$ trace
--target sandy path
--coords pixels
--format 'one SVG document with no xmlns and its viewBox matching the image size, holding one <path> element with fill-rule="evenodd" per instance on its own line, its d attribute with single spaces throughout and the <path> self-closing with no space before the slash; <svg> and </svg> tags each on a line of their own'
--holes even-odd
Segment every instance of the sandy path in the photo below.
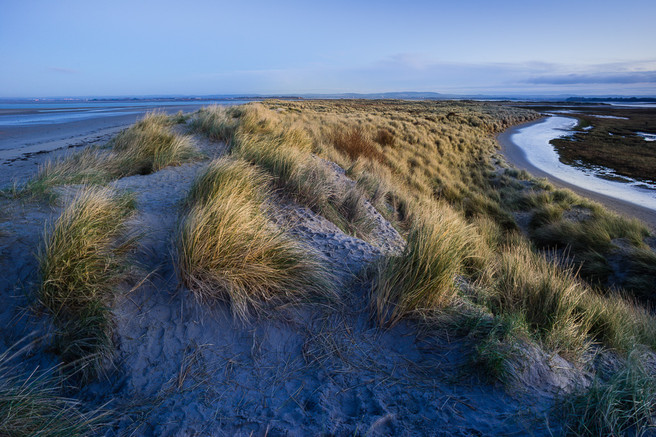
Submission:
<svg viewBox="0 0 656 437">
<path fill-rule="evenodd" d="M 610 209 L 620 214 L 631 218 L 634 217 L 640 219 L 648 225 L 654 230 L 656 230 L 656 213 L 647 208 L 577 186 L 564 181 L 551 175 L 532 165 L 527 159 L 524 151 L 511 141 L 511 136 L 520 129 L 539 123 L 543 120 L 539 120 L 526 123 L 510 128 L 497 136 L 497 140 L 501 147 L 501 152 L 509 163 L 516 167 L 527 171 L 537 177 L 546 178 L 553 184 L 558 187 L 570 189 L 580 195 L 601 203 Z"/>
</svg>

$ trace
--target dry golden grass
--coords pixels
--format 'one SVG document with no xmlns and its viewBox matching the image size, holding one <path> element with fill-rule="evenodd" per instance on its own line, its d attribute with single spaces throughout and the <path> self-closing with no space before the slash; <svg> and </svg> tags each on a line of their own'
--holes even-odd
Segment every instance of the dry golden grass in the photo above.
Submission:
<svg viewBox="0 0 656 437">
<path fill-rule="evenodd" d="M 394 325 L 405 316 L 418 315 L 423 312 L 444 309 L 450 305 L 459 292 L 456 283 L 457 275 L 461 272 L 472 247 L 471 228 L 458 214 L 446 205 L 436 205 L 425 211 L 425 217 L 415 222 L 407 237 L 407 245 L 401 256 L 390 256 L 381 260 L 372 289 L 372 302 L 378 323 L 383 326 Z"/>
<path fill-rule="evenodd" d="M 233 154 L 262 168 L 273 177 L 274 184 L 300 203 L 323 215 L 347 233 L 366 238 L 373 225 L 369 219 L 364 203 L 364 195 L 357 187 L 351 188 L 338 184 L 332 170 L 312 154 L 313 143 L 307 133 L 298 127 L 283 125 L 271 111 L 267 111 L 257 104 L 245 108 L 234 138 L 232 152 Z"/>
<path fill-rule="evenodd" d="M 339 130 L 335 130 L 332 135 L 332 143 L 338 151 L 348 156 L 351 160 L 355 160 L 362 156 L 380 162 L 384 162 L 384 156 L 373 141 L 360 126 L 356 126 L 345 131 Z M 390 141 L 384 135 L 382 141 Z"/>
<path fill-rule="evenodd" d="M 415 217 L 426 217 L 424 208 L 436 199 L 450 204 L 468 219 L 449 223 L 454 235 L 467 235 L 469 241 L 463 253 L 454 255 L 453 270 L 481 281 L 494 298 L 485 302 L 498 313 L 522 318 L 536 338 L 555 348 L 579 353 L 588 341 L 600 341 L 610 347 L 625 351 L 636 342 L 653 346 L 656 336 L 650 326 L 656 323 L 653 314 L 634 303 L 614 294 L 604 297 L 588 288 L 570 269 L 545 260 L 541 254 L 532 251 L 525 238 L 516 234 L 517 226 L 511 213 L 518 210 L 534 210 L 536 223 L 542 221 L 533 234 L 536 241 L 546 246 L 554 242 L 567 246 L 576 263 L 595 253 L 606 253 L 613 238 L 624 238 L 638 247 L 627 255 L 637 275 L 632 281 L 643 288 L 651 276 L 652 254 L 641 241 L 648 234 L 642 224 L 622 219 L 564 190 L 557 190 L 525 173 L 508 170 L 497 177 L 489 162 L 496 145 L 491 135 L 517 123 L 537 118 L 537 114 L 525 110 L 474 102 L 324 101 L 289 102 L 269 101 L 258 106 L 250 121 L 258 120 L 261 129 L 274 125 L 304 130 L 311 140 L 303 140 L 303 148 L 339 163 L 380 212 L 409 237 L 408 249 L 418 254 L 416 263 L 388 260 L 382 270 L 391 272 L 381 283 L 374 305 L 379 320 L 395 320 L 418 309 L 446 305 L 457 292 L 446 279 L 431 289 L 419 286 L 441 277 L 439 273 L 432 279 L 426 266 L 438 260 L 440 253 L 461 246 L 453 241 L 442 248 L 419 243 L 431 241 L 425 228 L 412 226 Z M 563 220 L 564 212 L 578 205 L 592 210 L 593 220 L 578 222 Z M 536 190 L 533 195 L 519 194 L 525 185 L 519 181 L 529 181 Z M 372 158 L 377 152 L 383 153 L 384 159 Z M 412 299 L 403 301 L 404 289 Z"/>
<path fill-rule="evenodd" d="M 21 191 L 22 195 L 48 195 L 54 186 L 69 184 L 103 184 L 115 179 L 131 175 L 152 173 L 171 165 L 178 165 L 199 156 L 199 152 L 192 143 L 190 137 L 176 134 L 171 131 L 172 120 L 162 113 L 152 112 L 129 128 L 120 133 L 103 148 L 91 147 L 64 159 L 46 162 L 39 170 L 36 176 L 27 182 Z"/>
<path fill-rule="evenodd" d="M 244 161 L 221 159 L 212 162 L 206 172 L 200 176 L 191 191 L 187 202 L 188 208 L 181 222 L 177 244 L 179 269 L 181 281 L 192 291 L 199 301 L 210 304 L 219 300 L 228 301 L 235 317 L 245 322 L 252 312 L 259 313 L 264 306 L 287 301 L 297 301 L 310 295 L 327 296 L 333 291 L 331 277 L 322 266 L 314 254 L 274 226 L 266 217 L 262 199 L 267 195 L 267 187 L 262 182 L 266 179 L 258 169 Z"/>
<path fill-rule="evenodd" d="M 59 367 L 45 370 L 39 369 L 27 369 L 22 360 L 27 353 L 28 345 L 21 347 L 19 345 L 0 354 L 0 436 L 30 436 L 73 437 L 95 435 L 106 423 L 110 412 L 101 410 L 85 411 L 81 402 L 61 395 L 62 381 L 59 375 L 63 370 Z"/>
<path fill-rule="evenodd" d="M 38 301 L 52 316 L 57 332 L 55 346 L 65 363 L 69 363 L 84 376 L 93 376 L 113 352 L 111 305 L 115 297 L 117 285 L 127 277 L 129 271 L 128 260 L 128 251 L 135 239 L 125 237 L 125 223 L 134 208 L 134 202 L 131 196 L 117 194 L 108 188 L 89 188 L 82 191 L 64 211 L 55 224 L 51 232 L 46 235 L 44 245 L 39 255 L 39 266 L 41 281 L 37 294 Z"/>
<path fill-rule="evenodd" d="M 237 127 L 239 121 L 237 117 L 240 115 L 241 107 L 228 107 L 215 105 L 203 108 L 193 115 L 191 119 L 190 128 L 192 131 L 201 133 L 216 141 L 224 141 L 230 143 Z"/>
<path fill-rule="evenodd" d="M 147 174 L 158 171 L 165 167 L 172 165 L 178 165 L 197 156 L 198 152 L 191 142 L 189 137 L 173 133 L 170 128 L 172 121 L 164 113 L 151 112 L 138 122 L 115 137 L 111 143 L 113 155 L 107 161 L 105 165 L 110 168 L 110 173 L 117 178 L 137 174 Z"/>
</svg>

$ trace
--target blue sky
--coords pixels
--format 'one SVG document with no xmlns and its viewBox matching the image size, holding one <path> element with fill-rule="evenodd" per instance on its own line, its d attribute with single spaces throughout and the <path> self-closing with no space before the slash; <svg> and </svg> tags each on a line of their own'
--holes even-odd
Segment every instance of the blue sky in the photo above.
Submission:
<svg viewBox="0 0 656 437">
<path fill-rule="evenodd" d="M 0 97 L 24 97 L 173 94 L 312 93 L 412 91 L 476 94 L 611 94 L 656 95 L 656 2 L 651 1 L 507 1 L 383 1 L 170 1 L 74 1 L 0 0 Z"/>
</svg>

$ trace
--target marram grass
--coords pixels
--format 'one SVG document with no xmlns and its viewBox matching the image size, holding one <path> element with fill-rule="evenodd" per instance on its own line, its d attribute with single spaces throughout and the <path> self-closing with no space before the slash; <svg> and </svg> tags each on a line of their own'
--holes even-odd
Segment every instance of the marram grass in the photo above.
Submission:
<svg viewBox="0 0 656 437">
<path fill-rule="evenodd" d="M 21 195 L 41 195 L 48 194 L 54 186 L 69 184 L 104 184 L 112 180 L 127 176 L 152 173 L 172 165 L 179 165 L 198 156 L 199 152 L 192 143 L 190 137 L 171 132 L 172 121 L 163 113 L 151 112 L 135 124 L 120 133 L 108 143 L 108 147 L 90 147 L 66 158 L 47 162 L 40 168 L 36 176 L 28 181 L 19 193 Z"/>
<path fill-rule="evenodd" d="M 74 437 L 95 435 L 108 421 L 111 411 L 102 409 L 86 411 L 80 401 L 61 395 L 63 385 L 60 376 L 62 369 L 58 367 L 44 370 L 38 369 L 26 369 L 21 359 L 27 351 L 29 345 L 16 349 L 12 348 L 0 354 L 0 436 L 17 436 Z"/>
<path fill-rule="evenodd" d="M 259 166 L 271 175 L 276 186 L 292 196 L 295 200 L 327 218 L 346 233 L 366 238 L 373 226 L 366 211 L 364 194 L 358 187 L 350 188 L 339 186 L 329 168 L 311 153 L 313 145 L 307 133 L 297 127 L 281 125 L 271 114 L 267 114 L 260 106 L 255 105 L 244 109 L 240 124 L 234 136 L 232 153 L 236 156 Z"/>
<path fill-rule="evenodd" d="M 45 242 L 39 254 L 39 266 L 41 281 L 37 294 L 38 301 L 52 316 L 56 330 L 56 348 L 65 363 L 71 364 L 86 377 L 97 372 L 113 351 L 111 305 L 114 299 L 117 285 L 128 276 L 128 252 L 134 240 L 125 236 L 125 222 L 130 216 L 134 207 L 134 201 L 131 196 L 117 193 L 107 188 L 88 188 L 82 190 L 57 220 L 51 232 L 45 236 Z"/>
<path fill-rule="evenodd" d="M 458 293 L 456 278 L 461 273 L 472 246 L 472 228 L 454 211 L 445 204 L 431 207 L 423 218 L 416 220 L 407 237 L 407 244 L 402 254 L 389 256 L 382 259 L 378 266 L 378 271 L 373 285 L 372 300 L 376 317 L 380 325 L 394 325 L 403 317 L 446 308 L 451 304 Z"/>
<path fill-rule="evenodd" d="M 272 224 L 267 218 L 262 200 L 266 194 L 265 178 L 259 170 L 248 163 L 224 158 L 213 161 L 205 172 L 196 181 L 187 200 L 187 210 L 181 221 L 177 244 L 179 273 L 182 283 L 189 288 L 200 302 L 211 304 L 219 300 L 229 302 L 234 317 L 245 322 L 252 313 L 259 313 L 265 305 L 298 300 L 311 294 L 326 296 L 334 287 L 330 276 L 324 269 L 314 254 Z"/>
<path fill-rule="evenodd" d="M 199 132 L 216 141 L 223 141 L 230 143 L 237 127 L 239 121 L 238 117 L 240 114 L 241 109 L 236 107 L 227 108 L 226 106 L 214 105 L 203 108 L 195 113 L 190 123 L 190 129 L 195 132 Z"/>
<path fill-rule="evenodd" d="M 606 379 L 596 378 L 589 387 L 564 399 L 561 412 L 565 419 L 566 427 L 566 434 L 580 436 L 600 436 L 651 435 L 656 427 L 654 420 L 656 413 L 656 374 L 644 364 L 645 356 L 637 349 L 629 354 L 626 364 L 615 374 Z"/>
<path fill-rule="evenodd" d="M 573 271 L 556 264 L 533 252 L 527 244 L 516 244 L 503 249 L 497 264 L 489 267 L 494 269 L 494 280 L 490 287 L 487 302 L 493 313 L 506 317 L 519 318 L 526 323 L 530 331 L 535 333 L 550 349 L 578 353 L 586 348 L 588 328 L 577 310 L 586 295 L 586 288 L 576 278 Z"/>
<path fill-rule="evenodd" d="M 171 130 L 169 117 L 162 113 L 152 112 L 129 128 L 123 131 L 114 138 L 112 142 L 113 157 L 105 165 L 109 167 L 112 174 L 118 177 L 140 174 L 147 174 L 158 171 L 170 165 L 178 165 L 198 155 L 198 150 L 192 145 L 190 137 L 175 134 Z"/>
</svg>

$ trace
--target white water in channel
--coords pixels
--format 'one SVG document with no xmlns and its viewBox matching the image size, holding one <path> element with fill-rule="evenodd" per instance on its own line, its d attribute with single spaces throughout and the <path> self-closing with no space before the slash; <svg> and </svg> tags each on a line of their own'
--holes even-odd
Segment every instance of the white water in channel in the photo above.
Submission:
<svg viewBox="0 0 656 437">
<path fill-rule="evenodd" d="M 611 171 L 600 167 L 588 168 L 567 165 L 560 162 L 558 154 L 550 141 L 556 138 L 572 135 L 571 129 L 577 125 L 577 120 L 569 117 L 552 116 L 547 118 L 542 122 L 519 129 L 510 138 L 525 154 L 528 161 L 534 166 L 547 173 L 565 182 L 602 194 L 639 205 L 646 208 L 656 211 L 656 185 L 637 181 L 627 178 L 625 183 L 601 178 L 600 174 L 612 175 Z"/>
</svg>

